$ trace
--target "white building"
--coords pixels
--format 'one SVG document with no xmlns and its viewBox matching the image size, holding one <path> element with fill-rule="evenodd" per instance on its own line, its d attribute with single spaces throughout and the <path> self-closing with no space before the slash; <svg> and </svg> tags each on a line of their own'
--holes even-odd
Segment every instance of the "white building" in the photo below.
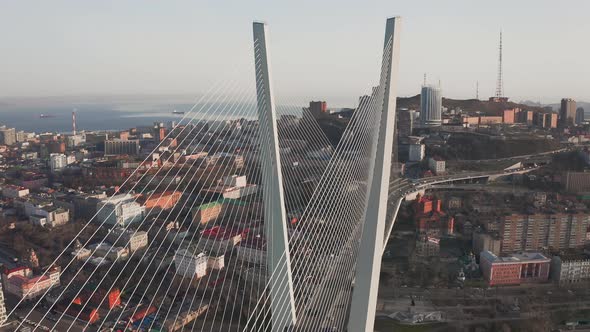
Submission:
<svg viewBox="0 0 590 332">
<path fill-rule="evenodd" d="M 41 226 L 57 227 L 68 223 L 70 219 L 69 214 L 69 210 L 53 206 L 45 206 L 38 209 L 35 209 L 35 213 L 29 215 L 29 220 L 34 224 Z"/>
<path fill-rule="evenodd" d="M 129 237 L 128 246 L 129 250 L 132 252 L 145 248 L 148 244 L 148 233 L 144 231 L 138 231 L 140 232 L 136 232 L 131 236 Z"/>
<path fill-rule="evenodd" d="M 63 225 L 69 222 L 70 220 L 69 211 L 65 209 L 61 208 L 51 207 L 45 207 L 43 210 L 47 211 L 48 217 L 48 223 L 50 227 L 55 227 Z"/>
<path fill-rule="evenodd" d="M 74 249 L 71 254 L 77 260 L 85 260 L 90 257 L 91 253 L 91 250 L 84 248 L 76 248 L 78 249 Z"/>
<path fill-rule="evenodd" d="M 97 214 L 96 216 L 99 223 L 103 223 L 110 226 L 119 226 L 123 227 L 128 225 L 128 224 L 140 221 L 145 217 L 145 207 L 135 201 L 134 197 L 128 194 L 120 194 L 107 199 L 103 200 L 97 204 Z"/>
<path fill-rule="evenodd" d="M 429 168 L 433 173 L 438 174 L 436 175 L 441 174 L 445 172 L 445 166 L 446 164 L 444 160 L 438 157 L 432 157 L 434 158 L 429 158 L 428 162 Z"/>
<path fill-rule="evenodd" d="M 208 257 L 202 252 L 196 255 L 194 254 L 194 250 L 190 248 L 186 249 L 180 249 L 175 252 L 174 259 L 176 269 L 176 273 L 186 278 L 200 278 L 206 275 L 207 271 L 208 263 Z"/>
<path fill-rule="evenodd" d="M 255 184 L 251 184 L 244 187 L 230 187 L 224 190 L 222 194 L 223 198 L 230 199 L 239 199 L 246 196 L 254 194 L 257 192 L 257 187 Z"/>
<path fill-rule="evenodd" d="M 247 177 L 245 176 L 232 175 L 230 176 L 225 177 L 223 182 L 225 186 L 238 187 L 245 187 L 247 184 Z"/>
<path fill-rule="evenodd" d="M 221 180 L 219 185 L 209 189 L 207 192 L 211 194 L 215 194 L 227 199 L 239 199 L 246 196 L 254 194 L 257 192 L 257 185 L 253 184 L 248 184 L 246 176 L 241 176 L 233 175 L 225 177 L 222 181 Z"/>
<path fill-rule="evenodd" d="M 590 259 L 585 258 L 573 259 L 564 257 L 554 256 L 551 261 L 551 278 L 556 282 L 560 284 L 566 284 L 584 281 L 590 279 Z"/>
<path fill-rule="evenodd" d="M 59 171 L 66 167 L 67 163 L 67 158 L 64 154 L 56 153 L 51 153 L 50 156 L 50 167 L 52 172 Z"/>
<path fill-rule="evenodd" d="M 68 165 L 72 164 L 76 162 L 76 156 L 73 154 L 71 154 L 66 157 L 66 161 L 67 165 Z"/>
<path fill-rule="evenodd" d="M 33 133 L 27 133 L 21 130 L 16 132 L 16 141 L 19 142 L 24 142 L 30 139 L 34 138 L 35 134 Z"/>
<path fill-rule="evenodd" d="M 423 144 L 410 144 L 409 147 L 409 161 L 414 162 L 419 162 L 423 160 L 425 156 L 425 145 Z"/>
<path fill-rule="evenodd" d="M 216 257 L 214 256 L 208 256 L 207 267 L 210 270 L 216 269 L 214 270 L 222 270 L 224 267 L 224 255 L 221 255 Z"/>
<path fill-rule="evenodd" d="M 148 233 L 144 231 L 136 231 L 128 229 L 120 228 L 115 228 L 109 233 L 108 238 L 109 241 L 128 248 L 131 253 L 141 249 L 147 247 L 148 243 Z"/>
<path fill-rule="evenodd" d="M 129 256 L 129 249 L 122 247 L 118 247 L 106 242 L 103 242 L 90 245 L 89 248 L 91 251 L 93 257 L 103 257 L 108 259 L 112 261 L 122 260 L 126 260 Z"/>
</svg>

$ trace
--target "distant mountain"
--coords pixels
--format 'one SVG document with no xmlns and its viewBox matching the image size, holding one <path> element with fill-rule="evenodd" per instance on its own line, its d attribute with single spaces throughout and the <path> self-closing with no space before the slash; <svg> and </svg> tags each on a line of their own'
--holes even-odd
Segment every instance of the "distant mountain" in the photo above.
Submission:
<svg viewBox="0 0 590 332">
<path fill-rule="evenodd" d="M 577 102 L 577 107 L 583 107 L 585 112 L 586 113 L 590 113 L 590 102 L 586 102 L 580 101 L 582 102 Z"/>
<path fill-rule="evenodd" d="M 545 104 L 541 104 L 537 102 L 526 100 L 527 101 L 523 101 L 520 103 L 525 104 L 530 106 L 543 107 L 552 107 L 553 111 L 558 111 L 560 107 L 560 103 Z M 590 102 L 580 101 L 576 101 L 577 107 L 583 107 L 586 113 L 590 113 Z"/>
<path fill-rule="evenodd" d="M 524 100 L 526 101 L 522 101 L 519 103 L 526 105 L 536 107 L 543 107 L 548 106 L 550 105 L 546 105 L 539 103 L 541 102 L 537 102 L 529 100 Z"/>
</svg>

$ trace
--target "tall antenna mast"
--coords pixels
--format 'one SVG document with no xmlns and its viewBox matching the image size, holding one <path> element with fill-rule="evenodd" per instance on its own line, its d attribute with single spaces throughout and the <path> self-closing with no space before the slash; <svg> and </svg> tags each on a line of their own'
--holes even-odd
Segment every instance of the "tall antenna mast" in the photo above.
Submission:
<svg viewBox="0 0 590 332">
<path fill-rule="evenodd" d="M 476 81 L 476 99 L 479 100 L 479 83 L 480 82 Z"/>
<path fill-rule="evenodd" d="M 500 31 L 499 50 L 498 71 L 496 90 L 495 98 L 499 99 L 503 97 L 503 83 L 502 62 L 502 31 Z"/>
<path fill-rule="evenodd" d="M 427 75 L 428 74 L 424 73 L 423 84 L 425 87 L 427 80 Z"/>
<path fill-rule="evenodd" d="M 76 110 L 75 108 L 72 112 L 72 122 L 73 134 L 75 137 L 76 133 Z"/>
</svg>

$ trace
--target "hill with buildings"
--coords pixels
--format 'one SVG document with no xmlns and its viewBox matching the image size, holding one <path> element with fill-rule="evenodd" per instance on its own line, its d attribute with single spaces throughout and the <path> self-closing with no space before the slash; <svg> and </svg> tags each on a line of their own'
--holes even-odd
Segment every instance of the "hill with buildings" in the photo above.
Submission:
<svg viewBox="0 0 590 332">
<path fill-rule="evenodd" d="M 549 110 L 542 107 L 512 102 L 493 102 L 485 100 L 469 99 L 461 100 L 463 99 L 457 99 L 443 98 L 442 101 L 443 107 L 447 107 L 449 109 L 461 109 L 465 112 L 472 113 L 479 112 L 483 115 L 501 115 L 502 110 L 517 108 L 525 110 L 530 110 L 536 112 L 541 112 L 545 113 Z M 409 97 L 399 97 L 397 100 L 397 107 L 402 108 L 406 108 L 420 110 L 420 94 Z"/>
</svg>

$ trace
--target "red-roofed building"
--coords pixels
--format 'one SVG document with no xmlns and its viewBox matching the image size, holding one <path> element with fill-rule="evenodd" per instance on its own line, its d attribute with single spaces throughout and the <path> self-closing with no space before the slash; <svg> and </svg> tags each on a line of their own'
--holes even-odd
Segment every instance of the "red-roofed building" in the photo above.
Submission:
<svg viewBox="0 0 590 332">
<path fill-rule="evenodd" d="M 64 313 L 68 315 L 87 322 L 91 324 L 97 322 L 100 317 L 97 309 L 88 307 L 81 304 L 75 302 L 69 303 L 66 301 L 60 301 L 53 307 L 56 311 Z"/>
<path fill-rule="evenodd" d="M 108 309 L 112 309 L 117 306 L 121 305 L 120 292 L 118 288 L 114 288 L 109 291 L 102 288 L 95 290 L 86 290 L 81 293 L 80 296 L 74 299 L 73 303 L 82 304 L 89 302 L 95 306 L 99 306 Z"/>
<path fill-rule="evenodd" d="M 44 274 L 40 276 L 33 276 L 33 271 L 29 268 L 24 266 L 11 269 L 5 269 L 2 274 L 2 278 L 5 291 L 14 295 L 22 299 L 30 299 L 35 298 L 43 294 L 47 290 L 53 287 L 60 285 L 60 269 L 57 267 L 53 267 Z"/>
<path fill-rule="evenodd" d="M 490 286 L 501 285 L 515 285 L 534 282 L 545 282 L 548 280 L 551 260 L 540 253 L 525 253 L 513 254 L 509 256 L 498 256 L 488 251 L 482 251 L 480 255 L 480 266 L 484 278 Z"/>
<path fill-rule="evenodd" d="M 414 203 L 415 221 L 419 232 L 428 234 L 432 236 L 440 236 L 444 231 L 447 234 L 452 234 L 454 226 L 454 219 L 449 217 L 442 209 L 442 201 L 433 197 L 425 196 L 419 196 Z"/>
<path fill-rule="evenodd" d="M 165 192 L 150 194 L 152 195 L 144 195 L 140 200 L 140 201 L 147 211 L 155 212 L 159 212 L 162 210 L 167 210 L 173 208 L 178 202 L 182 196 L 182 193 L 179 191 L 165 191 Z"/>
<path fill-rule="evenodd" d="M 416 200 L 414 207 L 416 214 L 426 214 L 432 212 L 432 211 L 437 212 L 441 212 L 441 204 L 442 204 L 441 200 L 436 199 L 432 197 L 424 196 L 419 196 Z"/>
</svg>

